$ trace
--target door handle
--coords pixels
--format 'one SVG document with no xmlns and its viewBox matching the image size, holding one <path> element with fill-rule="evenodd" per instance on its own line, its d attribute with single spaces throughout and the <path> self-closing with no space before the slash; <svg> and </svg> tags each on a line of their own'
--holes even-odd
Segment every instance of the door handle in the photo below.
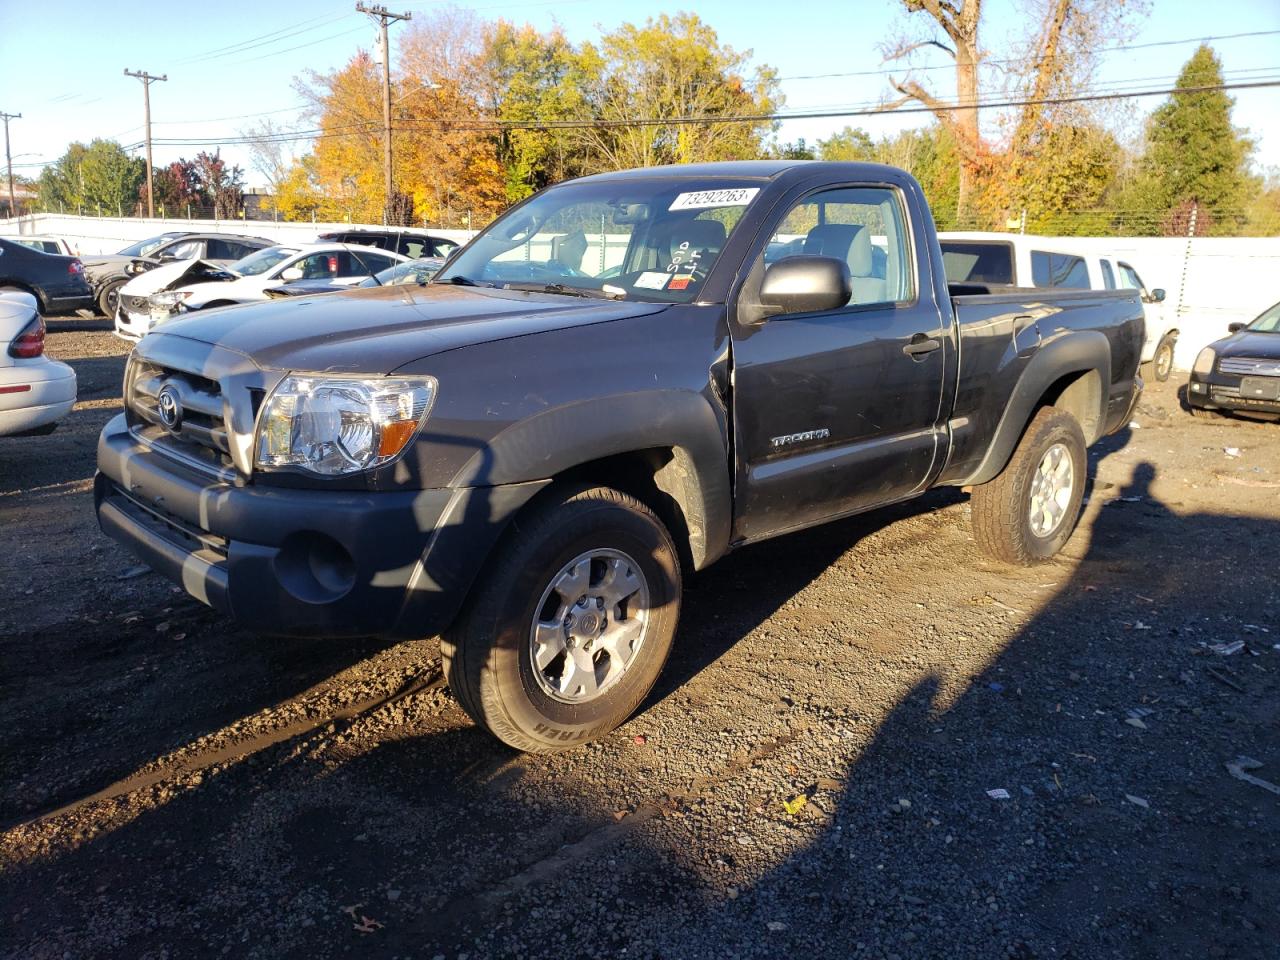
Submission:
<svg viewBox="0 0 1280 960">
<path fill-rule="evenodd" d="M 913 359 L 920 358 L 939 349 L 943 345 L 939 339 L 927 337 L 924 333 L 916 333 L 908 344 L 903 347 L 903 353 Z"/>
</svg>

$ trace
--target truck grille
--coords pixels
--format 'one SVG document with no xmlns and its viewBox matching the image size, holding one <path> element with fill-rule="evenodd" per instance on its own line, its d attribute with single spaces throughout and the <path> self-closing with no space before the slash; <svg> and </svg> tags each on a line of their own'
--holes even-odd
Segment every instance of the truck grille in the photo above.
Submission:
<svg viewBox="0 0 1280 960">
<path fill-rule="evenodd" d="M 1221 359 L 1218 364 L 1219 372 L 1225 374 L 1243 376 L 1263 376 L 1280 377 L 1280 360 L 1259 358 L 1230 357 Z"/>
<path fill-rule="evenodd" d="M 230 438 L 225 419 L 221 391 L 217 382 L 193 373 L 135 359 L 130 365 L 127 403 L 131 428 L 135 435 L 152 446 L 213 473 L 234 475 L 234 466 L 230 454 Z"/>
</svg>

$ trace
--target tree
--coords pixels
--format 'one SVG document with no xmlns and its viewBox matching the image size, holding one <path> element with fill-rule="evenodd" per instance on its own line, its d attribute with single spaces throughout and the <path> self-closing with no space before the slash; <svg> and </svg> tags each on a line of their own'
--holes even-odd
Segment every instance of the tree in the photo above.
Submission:
<svg viewBox="0 0 1280 960">
<path fill-rule="evenodd" d="M 199 209 L 203 204 L 199 181 L 195 166 L 191 161 L 180 159 L 155 171 L 153 178 L 156 196 L 154 205 L 168 215 L 184 213 L 192 208 Z M 145 201 L 145 184 L 141 193 Z"/>
<path fill-rule="evenodd" d="M 140 187 L 145 176 L 145 163 L 140 159 L 131 158 L 118 143 L 97 138 L 87 146 L 81 143 L 72 143 L 60 159 L 42 171 L 38 186 L 40 203 L 46 210 L 57 209 L 87 213 L 132 214 L 139 197 Z"/>
<path fill-rule="evenodd" d="M 772 121 L 721 123 L 682 123 L 677 120 L 688 117 L 759 116 L 771 114 L 783 103 L 775 71 L 768 67 L 750 68 L 751 51 L 740 52 L 721 44 L 713 28 L 691 13 L 650 18 L 642 28 L 628 23 L 601 38 L 599 46 L 585 44 L 580 56 L 588 87 L 588 99 L 598 125 L 581 130 L 579 136 L 596 166 L 611 169 L 713 160 L 753 158 L 765 153 L 765 139 L 776 127 Z M 669 122 L 639 124 L 636 119 Z"/>
<path fill-rule="evenodd" d="M 253 169 L 262 176 L 273 194 L 278 193 L 282 182 L 293 165 L 293 158 L 289 150 L 289 129 L 269 119 L 265 119 L 241 132 L 247 141 Z"/>
<path fill-rule="evenodd" d="M 1172 216 L 1180 208 L 1194 203 L 1205 207 L 1212 216 L 1211 227 L 1198 217 L 1197 233 L 1234 233 L 1247 220 L 1246 203 L 1259 184 L 1247 171 L 1253 145 L 1245 130 L 1234 128 L 1230 119 L 1234 100 L 1221 90 L 1184 91 L 1223 84 L 1222 65 L 1211 47 L 1202 44 L 1184 66 L 1176 83 L 1179 90 L 1153 112 L 1146 125 L 1145 146 L 1134 191 L 1138 202 L 1156 218 L 1165 234 L 1185 233 L 1185 227 Z"/>
<path fill-rule="evenodd" d="M 193 163 L 197 183 L 206 206 L 211 207 L 215 218 L 226 219 L 237 217 L 243 204 L 244 176 L 240 166 L 229 166 L 220 158 L 220 150 L 210 154 L 203 151 L 197 155 Z"/>
<path fill-rule="evenodd" d="M 828 138 L 818 141 L 818 154 L 822 160 L 833 161 L 875 161 L 876 145 L 865 130 L 846 126 L 844 129 Z"/>
</svg>

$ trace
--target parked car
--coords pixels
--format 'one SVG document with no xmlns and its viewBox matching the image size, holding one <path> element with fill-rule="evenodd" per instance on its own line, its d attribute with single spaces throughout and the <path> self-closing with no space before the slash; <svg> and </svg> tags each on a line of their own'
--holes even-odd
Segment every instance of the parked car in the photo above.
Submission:
<svg viewBox="0 0 1280 960">
<path fill-rule="evenodd" d="M 425 233 L 393 229 L 382 230 L 362 228 L 327 232 L 319 235 L 318 241 L 345 243 L 393 251 L 412 259 L 418 259 L 434 257 L 445 259 L 460 245 L 455 241 Z"/>
<path fill-rule="evenodd" d="M 355 284 L 354 288 L 406 285 L 410 284 L 423 285 L 429 282 L 442 266 L 444 261 L 438 258 L 425 258 L 396 264 Z M 294 296 L 303 296 L 351 290 L 352 286 L 328 279 L 299 280 L 267 288 L 263 291 L 269 298 L 276 299 Z"/>
<path fill-rule="evenodd" d="M 41 314 L 48 315 L 69 313 L 92 306 L 93 296 L 85 277 L 82 262 L 76 257 L 41 252 L 7 238 L 0 238 L 0 290 L 23 291 L 35 297 Z"/>
<path fill-rule="evenodd" d="M 254 251 L 271 246 L 273 241 L 258 237 L 217 233 L 201 233 L 189 231 L 171 231 L 128 245 L 116 254 L 96 255 L 84 258 L 87 275 L 93 288 L 97 310 L 106 317 L 116 317 L 119 290 L 134 276 L 165 262 L 198 259 L 227 264 L 240 260 Z"/>
<path fill-rule="evenodd" d="M 1164 381 L 1171 375 L 1179 329 L 1164 307 L 1165 291 L 1158 288 L 1149 291 L 1132 265 L 1110 254 L 1099 256 L 1075 249 L 1070 239 L 994 232 L 942 232 L 939 238 L 949 282 L 1007 285 L 1013 287 L 1051 287 L 1104 290 L 1127 288 L 1139 290 L 1144 304 L 1146 331 L 1142 360 L 1149 365 L 1149 373 L 1155 380 Z"/>
<path fill-rule="evenodd" d="M 72 368 L 45 355 L 45 327 L 35 296 L 22 291 L 0 291 L 0 436 L 43 434 L 52 432 L 60 419 L 69 413 L 76 401 L 76 377 Z"/>
<path fill-rule="evenodd" d="M 1189 409 L 1194 416 L 1209 418 L 1228 412 L 1261 419 L 1280 420 L 1280 303 L 1276 303 L 1248 324 L 1236 322 L 1228 326 L 1229 335 L 1203 348 L 1195 360 L 1188 384 L 1186 397 Z"/>
<path fill-rule="evenodd" d="M 43 235 L 26 235 L 22 236 L 13 236 L 7 238 L 41 252 L 69 256 L 76 256 L 75 252 L 66 240 L 58 237 Z"/>
<path fill-rule="evenodd" d="M 1087 447 L 1127 423 L 1141 390 L 1142 305 L 1135 290 L 948 291 L 924 192 L 907 172 L 876 164 L 778 161 L 716 163 L 608 173 L 559 184 L 514 207 L 458 252 L 430 284 L 283 300 L 172 320 L 138 343 L 125 370 L 124 411 L 103 428 L 94 498 L 102 529 L 202 601 L 267 635 L 420 637 L 442 632 L 443 669 L 464 710 L 506 743 L 532 752 L 563 749 L 610 732 L 642 703 L 662 668 L 677 628 L 682 565 L 700 570 L 736 547 L 913 497 L 937 485 L 972 487 L 973 533 L 980 549 L 1007 563 L 1049 560 L 1071 536 L 1087 483 Z M 590 270 L 613 268 L 591 245 L 623 252 L 621 270 L 604 280 Z"/>
<path fill-rule="evenodd" d="M 269 299 L 265 289 L 283 282 L 318 279 L 349 287 L 405 259 L 394 252 L 333 243 L 268 247 L 227 266 L 201 259 L 162 265 L 134 278 L 121 289 L 114 331 L 124 339 L 138 340 L 156 324 L 181 313 Z"/>
</svg>

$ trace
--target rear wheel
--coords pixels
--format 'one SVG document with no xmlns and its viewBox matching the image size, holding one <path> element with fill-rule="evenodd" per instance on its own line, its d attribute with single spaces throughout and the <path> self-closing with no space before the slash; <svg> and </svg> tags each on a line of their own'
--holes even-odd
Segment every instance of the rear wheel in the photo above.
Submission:
<svg viewBox="0 0 1280 960">
<path fill-rule="evenodd" d="M 607 487 L 569 491 L 540 505 L 514 528 L 474 587 L 467 608 L 441 641 L 445 675 L 461 706 L 475 722 L 512 747 L 531 752 L 556 752 L 604 735 L 625 721 L 649 693 L 667 658 L 676 628 L 681 591 L 679 561 L 671 536 L 655 515 L 640 501 Z"/>
<path fill-rule="evenodd" d="M 1188 409 L 1193 418 L 1205 420 L 1214 420 L 1219 419 L 1222 415 L 1219 411 L 1200 407 L 1189 406 Z"/>
<path fill-rule="evenodd" d="M 971 500 L 973 532 L 980 548 L 991 557 L 1010 563 L 1029 565 L 1048 560 L 1058 552 L 1073 532 L 1081 507 L 1087 465 L 1085 441 L 1080 426 L 1073 416 L 1057 408 L 1045 407 L 1033 417 L 1007 466 L 995 479 L 974 489 Z"/>
</svg>

